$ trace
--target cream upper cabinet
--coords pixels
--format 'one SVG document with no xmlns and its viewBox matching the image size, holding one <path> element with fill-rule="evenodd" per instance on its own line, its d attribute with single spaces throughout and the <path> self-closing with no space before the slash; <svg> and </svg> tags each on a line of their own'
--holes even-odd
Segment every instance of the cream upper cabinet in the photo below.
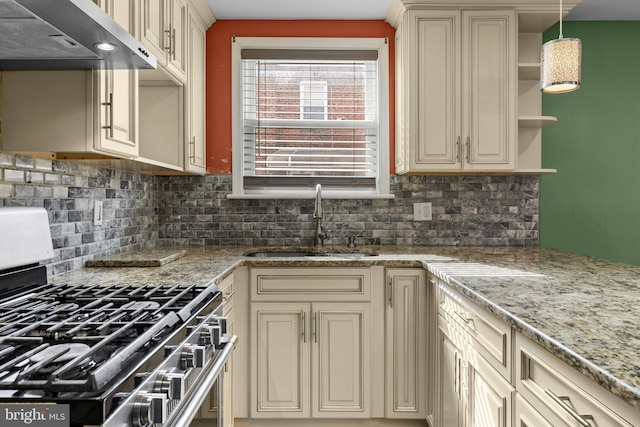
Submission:
<svg viewBox="0 0 640 427">
<path fill-rule="evenodd" d="M 396 51 L 397 67 L 396 170 L 400 173 L 419 173 L 443 171 L 497 171 L 515 169 L 516 141 L 516 20 L 514 11 L 500 10 L 449 11 L 443 10 L 410 10 L 404 13 L 398 32 Z"/>
<path fill-rule="evenodd" d="M 426 327 L 427 298 L 426 271 L 421 269 L 387 269 L 387 283 L 386 350 L 386 418 L 407 418 L 426 419 L 426 372 L 427 366 L 426 357 L 428 336 Z"/>
<path fill-rule="evenodd" d="M 185 171 L 199 173 L 206 173 L 206 143 L 205 139 L 206 121 L 206 77 L 205 73 L 206 43 L 206 26 L 195 12 L 189 7 L 187 35 L 189 55 L 188 56 L 187 96 L 186 105 L 186 118 L 185 163 Z"/>
<path fill-rule="evenodd" d="M 182 80 L 186 80 L 187 52 L 187 39 L 186 35 L 187 25 L 187 4 L 185 0 L 139 0 L 139 40 L 157 57 L 159 66 L 165 67 Z"/>
</svg>

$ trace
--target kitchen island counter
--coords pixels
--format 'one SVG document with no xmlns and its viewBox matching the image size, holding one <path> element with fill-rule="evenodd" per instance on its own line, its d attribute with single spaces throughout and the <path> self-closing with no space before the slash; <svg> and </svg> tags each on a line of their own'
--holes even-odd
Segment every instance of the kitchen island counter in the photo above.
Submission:
<svg viewBox="0 0 640 427">
<path fill-rule="evenodd" d="M 573 367 L 640 410 L 640 267 L 636 267 L 543 248 L 503 247 L 384 247 L 374 247 L 380 255 L 356 258 L 326 257 L 255 258 L 242 256 L 250 248 L 236 247 L 189 247 L 185 256 L 160 267 L 128 268 L 85 268 L 51 277 L 54 283 L 115 285 L 168 284 L 187 285 L 221 281 L 239 266 L 284 267 L 308 267 L 365 266 L 379 265 L 402 268 L 424 267 L 478 304 L 487 309 Z M 500 268 L 487 269 L 487 265 Z"/>
</svg>

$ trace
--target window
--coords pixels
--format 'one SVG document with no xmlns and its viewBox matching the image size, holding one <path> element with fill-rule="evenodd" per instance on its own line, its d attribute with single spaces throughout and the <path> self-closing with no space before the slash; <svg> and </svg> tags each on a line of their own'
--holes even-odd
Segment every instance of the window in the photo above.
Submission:
<svg viewBox="0 0 640 427">
<path fill-rule="evenodd" d="M 301 197 L 314 190 L 317 183 L 323 184 L 323 194 L 334 198 L 389 197 L 388 156 L 388 67 L 386 42 L 381 39 L 308 39 L 236 38 L 233 53 L 234 75 L 233 175 L 233 197 Z"/>
</svg>

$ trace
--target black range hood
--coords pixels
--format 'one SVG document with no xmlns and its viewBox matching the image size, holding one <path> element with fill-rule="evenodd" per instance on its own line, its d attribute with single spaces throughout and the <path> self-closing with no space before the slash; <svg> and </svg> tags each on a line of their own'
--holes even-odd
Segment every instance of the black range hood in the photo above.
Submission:
<svg viewBox="0 0 640 427">
<path fill-rule="evenodd" d="M 156 57 L 148 51 L 125 30 L 99 8 L 90 0 L 0 0 L 0 70 L 61 70 L 94 69 L 156 69 Z M 116 49 L 107 51 L 99 48 L 103 42 Z"/>
</svg>

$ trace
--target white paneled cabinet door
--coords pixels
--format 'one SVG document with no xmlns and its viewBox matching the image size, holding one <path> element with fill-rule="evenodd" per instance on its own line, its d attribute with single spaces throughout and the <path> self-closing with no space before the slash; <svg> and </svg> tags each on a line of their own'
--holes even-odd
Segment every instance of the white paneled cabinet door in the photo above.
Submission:
<svg viewBox="0 0 640 427">
<path fill-rule="evenodd" d="M 206 83 L 205 68 L 206 26 L 192 10 L 189 14 L 188 31 L 188 47 L 189 51 L 188 60 L 187 99 L 187 135 L 185 151 L 186 158 L 185 160 L 186 170 L 190 172 L 204 173 L 206 166 L 206 152 L 205 135 L 206 123 L 205 111 L 206 107 L 205 100 Z"/>
<path fill-rule="evenodd" d="M 252 303 L 251 310 L 252 367 L 256 369 L 251 374 L 251 400 L 254 404 L 251 409 L 251 418 L 271 418 L 275 416 L 283 418 L 308 418 L 310 414 L 309 404 L 310 376 L 309 368 L 310 364 L 309 347 L 310 332 L 309 325 L 309 313 L 310 305 L 306 303 Z"/>
<path fill-rule="evenodd" d="M 463 89 L 462 94 L 463 118 L 464 154 L 464 169 L 513 169 L 515 165 L 516 117 L 516 85 L 517 81 L 515 15 L 514 11 L 463 11 L 462 50 Z"/>
<path fill-rule="evenodd" d="M 312 417 L 317 418 L 327 417 L 334 418 L 370 418 L 370 412 L 370 329 L 370 303 L 313 303 L 312 308 L 312 382 L 313 386 L 312 399 Z"/>
<path fill-rule="evenodd" d="M 421 269 L 388 269 L 387 274 L 388 285 L 386 335 L 386 418 L 411 418 L 424 419 L 426 415 L 425 407 L 426 401 L 426 344 L 427 340 L 426 317 L 426 271 Z"/>
<path fill-rule="evenodd" d="M 469 360 L 469 427 L 507 427 L 511 426 L 511 403 L 513 388 L 486 362 L 478 354 L 473 353 Z"/>
<path fill-rule="evenodd" d="M 409 78 L 414 84 L 414 88 L 407 88 L 410 92 L 403 96 L 418 97 L 412 102 L 415 107 L 407 113 L 415 115 L 411 120 L 415 126 L 410 127 L 409 139 L 416 142 L 412 148 L 410 169 L 415 170 L 453 170 L 461 168 L 460 145 L 461 132 L 460 122 L 460 15 L 457 11 L 431 11 L 417 14 L 412 23 L 416 25 L 417 38 L 415 49 L 409 56 L 409 61 L 418 61 L 411 69 L 414 75 Z"/>
<path fill-rule="evenodd" d="M 184 79 L 186 75 L 187 59 L 187 39 L 186 35 L 187 27 L 187 6 L 185 0 L 169 0 L 167 3 L 167 26 L 166 31 L 168 42 L 166 49 L 167 61 L 167 67 L 178 76 Z"/>
<path fill-rule="evenodd" d="M 442 329 L 438 329 L 439 341 L 439 350 L 437 370 L 437 383 L 440 393 L 438 397 L 438 405 L 436 413 L 436 425 L 444 427 L 461 427 L 465 426 L 466 380 L 467 366 L 461 349 L 446 335 Z"/>
<path fill-rule="evenodd" d="M 94 101 L 99 105 L 94 109 L 96 117 L 94 132 L 99 136 L 95 139 L 94 146 L 95 150 L 131 157 L 138 156 L 138 74 L 137 70 L 101 70 L 96 72 L 94 92 L 98 95 Z M 134 34 L 134 9 L 130 3 L 112 0 L 104 0 L 100 4 L 103 10 L 128 32 Z"/>
<path fill-rule="evenodd" d="M 140 25 L 140 40 L 157 58 L 159 64 L 165 65 L 165 57 L 166 53 L 164 49 L 167 36 L 164 31 L 165 26 L 164 21 L 166 0 L 138 0 L 141 2 Z"/>
</svg>

